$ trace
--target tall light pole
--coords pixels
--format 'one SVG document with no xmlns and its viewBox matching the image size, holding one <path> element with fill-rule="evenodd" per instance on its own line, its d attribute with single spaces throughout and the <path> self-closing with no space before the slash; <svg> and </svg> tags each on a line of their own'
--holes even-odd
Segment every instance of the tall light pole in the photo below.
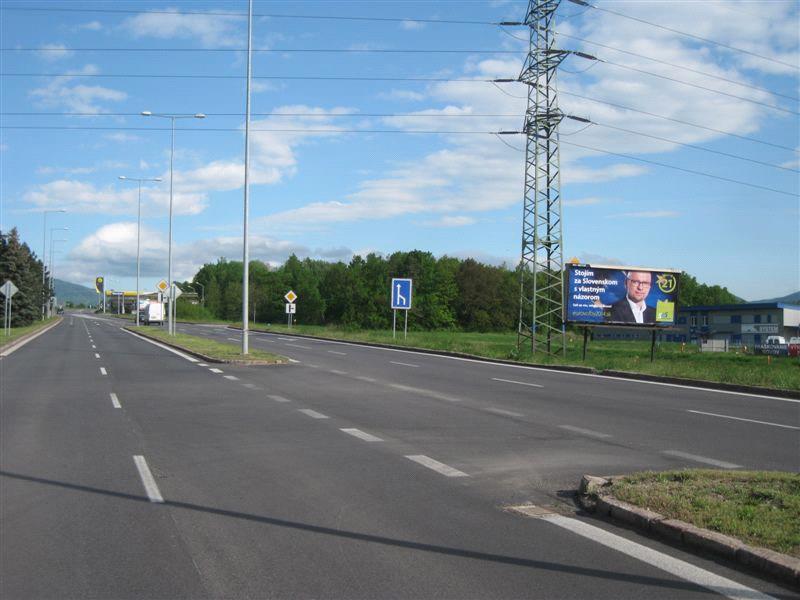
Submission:
<svg viewBox="0 0 800 600">
<path fill-rule="evenodd" d="M 243 323 L 242 332 L 242 354 L 246 356 L 249 352 L 249 254 L 248 231 L 249 207 L 249 153 L 250 107 L 250 90 L 252 66 L 251 61 L 252 15 L 252 0 L 248 1 L 248 24 L 247 57 L 245 141 L 244 170 L 244 196 L 243 219 L 243 279 L 242 312 Z"/>
<path fill-rule="evenodd" d="M 66 209 L 52 209 L 43 211 L 43 246 L 41 259 L 43 264 L 42 275 L 42 283 L 43 295 L 44 297 L 45 279 L 45 262 L 47 249 L 46 246 L 46 222 L 48 213 L 66 213 Z M 42 306 L 42 321 L 45 317 L 46 305 L 49 303 L 49 299 L 43 297 Z"/>
<path fill-rule="evenodd" d="M 55 284 L 54 273 L 53 259 L 54 249 L 54 243 L 67 242 L 67 239 L 52 239 L 52 231 L 55 229 L 51 229 L 50 250 L 50 256 L 49 260 L 50 280 L 54 288 Z M 48 300 L 48 306 L 52 298 L 51 296 Z"/>
<path fill-rule="evenodd" d="M 139 327 L 140 323 L 139 311 L 140 299 L 140 243 L 141 221 L 141 192 L 142 182 L 161 182 L 162 178 L 135 178 L 124 176 L 119 176 L 119 179 L 125 181 L 133 181 L 138 183 L 137 225 L 137 246 L 136 269 L 136 303 L 135 307 L 136 317 L 136 326 Z"/>
<path fill-rule="evenodd" d="M 197 282 L 194 282 L 192 285 L 200 286 L 201 288 L 202 297 L 201 298 L 201 305 L 204 305 L 204 285 Z"/>
<path fill-rule="evenodd" d="M 170 119 L 171 123 L 171 142 L 170 165 L 170 188 L 169 211 L 169 228 L 168 251 L 168 281 L 170 298 L 168 316 L 168 333 L 174 336 L 174 303 L 172 287 L 172 226 L 173 204 L 173 175 L 175 120 L 191 118 L 204 119 L 206 115 L 202 113 L 188 114 L 172 114 L 154 113 L 150 111 L 142 111 L 141 115 L 147 117 L 157 117 Z"/>
</svg>

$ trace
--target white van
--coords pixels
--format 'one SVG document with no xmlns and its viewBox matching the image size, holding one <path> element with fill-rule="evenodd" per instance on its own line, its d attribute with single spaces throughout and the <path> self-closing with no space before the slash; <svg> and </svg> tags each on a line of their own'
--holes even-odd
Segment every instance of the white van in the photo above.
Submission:
<svg viewBox="0 0 800 600">
<path fill-rule="evenodd" d="M 783 336 L 771 335 L 767 337 L 765 344 L 769 345 L 786 345 L 787 342 Z"/>
<path fill-rule="evenodd" d="M 139 317 L 140 321 L 143 325 L 149 325 L 152 323 L 163 325 L 165 312 L 163 303 L 155 302 L 149 302 L 148 304 L 140 309 Z"/>
</svg>

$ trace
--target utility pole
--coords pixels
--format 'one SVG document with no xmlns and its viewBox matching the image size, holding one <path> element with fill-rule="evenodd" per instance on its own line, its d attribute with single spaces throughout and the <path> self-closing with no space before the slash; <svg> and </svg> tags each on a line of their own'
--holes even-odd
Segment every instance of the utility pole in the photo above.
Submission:
<svg viewBox="0 0 800 600">
<path fill-rule="evenodd" d="M 252 0 L 248 1 L 247 59 L 246 100 L 245 131 L 244 174 L 243 230 L 243 272 L 242 295 L 242 343 L 241 352 L 246 356 L 249 352 L 249 244 L 248 236 L 249 206 L 249 166 L 250 142 L 249 138 L 250 128 L 250 103 L 252 68 Z"/>
<path fill-rule="evenodd" d="M 518 80 L 528 85 L 528 99 L 524 127 L 526 137 L 525 176 L 521 258 L 520 267 L 520 309 L 517 346 L 530 345 L 531 353 L 542 352 L 553 355 L 566 352 L 566 337 L 564 320 L 563 241 L 561 190 L 558 126 L 564 117 L 558 107 L 556 83 L 557 66 L 572 52 L 555 48 L 554 16 L 561 0 L 530 0 L 523 25 L 529 26 L 529 52 Z"/>
</svg>

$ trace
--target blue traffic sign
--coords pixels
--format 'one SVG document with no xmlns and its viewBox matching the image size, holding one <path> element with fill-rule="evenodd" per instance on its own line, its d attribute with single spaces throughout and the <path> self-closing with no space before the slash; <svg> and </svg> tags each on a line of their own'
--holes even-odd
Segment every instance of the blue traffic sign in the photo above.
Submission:
<svg viewBox="0 0 800 600">
<path fill-rule="evenodd" d="M 391 309 L 408 310 L 411 308 L 412 296 L 412 279 L 404 278 L 393 278 L 391 286 Z"/>
</svg>

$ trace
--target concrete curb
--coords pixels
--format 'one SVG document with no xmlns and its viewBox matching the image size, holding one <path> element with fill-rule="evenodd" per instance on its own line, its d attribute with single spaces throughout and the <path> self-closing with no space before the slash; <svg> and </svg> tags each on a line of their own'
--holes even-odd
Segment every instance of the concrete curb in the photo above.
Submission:
<svg viewBox="0 0 800 600">
<path fill-rule="evenodd" d="M 63 321 L 63 317 L 57 317 L 56 321 L 40 329 L 28 333 L 4 345 L 0 346 L 0 357 L 4 357 L 9 355 L 20 348 L 33 339 L 45 333 L 59 324 Z"/>
<path fill-rule="evenodd" d="M 243 366 L 260 366 L 288 364 L 288 361 L 284 360 L 273 362 L 254 360 L 230 360 L 220 359 L 208 356 L 175 343 L 162 340 L 162 339 L 149 336 L 140 332 L 136 331 L 135 327 L 122 327 L 127 331 L 141 338 L 157 342 L 180 351 L 209 363 L 220 364 L 227 364 Z"/>
<path fill-rule="evenodd" d="M 800 399 L 800 391 L 786 390 L 734 384 L 711 382 L 707 381 L 612 370 L 599 370 L 589 367 L 558 365 L 535 364 L 503 359 L 490 358 L 478 355 L 423 348 L 349 340 L 293 333 L 283 333 L 251 329 L 252 332 L 270 335 L 287 335 L 302 338 L 348 343 L 370 347 L 396 349 L 442 356 L 449 356 L 459 358 L 467 358 L 472 360 L 531 368 L 565 372 L 599 375 L 616 378 L 674 384 L 721 391 L 729 391 L 794 399 Z M 227 329 L 241 330 L 241 327 L 228 325 Z"/>
<path fill-rule="evenodd" d="M 613 498 L 610 491 L 614 479 L 584 475 L 580 482 L 578 498 L 582 506 L 587 510 L 601 516 L 608 517 L 645 532 L 740 564 L 749 568 L 765 577 L 776 580 L 800 589 L 800 559 L 770 550 L 748 545 L 735 538 L 695 526 L 679 520 L 666 518 L 662 515 Z"/>
</svg>

